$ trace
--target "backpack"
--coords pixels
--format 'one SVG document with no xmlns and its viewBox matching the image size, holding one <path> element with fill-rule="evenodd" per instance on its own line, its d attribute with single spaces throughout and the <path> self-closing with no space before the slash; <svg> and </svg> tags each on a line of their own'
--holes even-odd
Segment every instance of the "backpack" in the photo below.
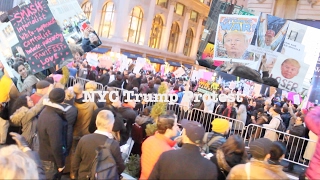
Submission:
<svg viewBox="0 0 320 180">
<path fill-rule="evenodd" d="M 203 142 L 206 142 L 204 146 L 202 148 L 203 152 L 207 154 L 210 152 L 210 146 L 215 142 L 221 139 L 222 138 L 224 137 L 218 135 L 218 136 L 213 137 L 214 134 L 211 132 L 208 133 L 205 133 L 203 140 Z M 210 138 L 208 137 L 211 136 Z"/>
<path fill-rule="evenodd" d="M 278 127 L 275 129 L 278 131 L 285 132 L 286 131 L 286 127 L 282 119 L 280 118 L 276 118 L 279 119 L 280 123 Z"/>
<path fill-rule="evenodd" d="M 91 180 L 104 179 L 108 179 L 119 180 L 120 178 L 119 174 L 118 173 L 116 162 L 112 154 L 111 153 L 110 149 L 112 141 L 112 140 L 108 138 L 103 146 L 99 146 L 96 151 L 96 155 L 92 163 L 91 167 L 91 171 L 87 178 Z"/>
</svg>

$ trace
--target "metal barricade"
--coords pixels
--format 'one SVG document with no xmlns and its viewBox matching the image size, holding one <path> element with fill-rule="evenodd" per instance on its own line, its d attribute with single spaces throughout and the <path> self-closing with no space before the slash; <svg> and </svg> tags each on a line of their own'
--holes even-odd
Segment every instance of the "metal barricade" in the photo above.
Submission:
<svg viewBox="0 0 320 180">
<path fill-rule="evenodd" d="M 97 83 L 97 90 L 101 91 L 105 91 L 104 90 L 103 84 L 95 82 Z"/>
<path fill-rule="evenodd" d="M 68 82 L 67 87 L 71 87 L 75 85 L 73 84 L 76 84 L 76 78 L 74 77 L 69 77 L 69 78 Z"/>
<path fill-rule="evenodd" d="M 188 120 L 197 121 L 202 124 L 207 132 L 210 132 L 212 127 L 211 123 L 215 119 L 219 118 L 228 120 L 230 125 L 229 131 L 229 135 L 236 134 L 242 136 L 244 135 L 244 131 L 246 128 L 244 122 L 224 116 L 218 114 L 207 112 L 203 111 L 205 110 L 195 109 L 195 108 L 190 111 L 192 112 L 188 114 Z"/>
<path fill-rule="evenodd" d="M 184 105 L 182 105 L 178 103 L 168 103 L 167 106 L 166 111 L 170 110 L 175 111 L 173 112 L 177 115 L 178 121 L 178 122 L 183 119 L 188 119 L 188 115 L 189 115 L 191 111 L 190 107 L 188 107 Z"/>
<path fill-rule="evenodd" d="M 306 167 L 310 166 L 309 165 L 309 162 L 303 162 L 299 161 L 302 160 L 304 155 L 303 148 L 304 147 L 310 143 L 316 143 L 317 142 L 306 138 L 300 137 L 284 132 L 283 132 L 253 124 L 251 124 L 247 126 L 247 132 L 244 139 L 244 140 L 249 142 L 247 143 L 246 144 L 246 148 L 249 148 L 250 143 L 256 139 L 261 138 L 267 138 L 273 141 L 279 141 L 283 142 L 286 147 L 287 151 L 286 156 L 284 160 L 293 163 Z"/>
<path fill-rule="evenodd" d="M 76 79 L 76 83 L 79 83 L 83 85 L 84 86 L 87 82 L 91 81 L 90 80 L 82 78 L 77 77 Z"/>
</svg>

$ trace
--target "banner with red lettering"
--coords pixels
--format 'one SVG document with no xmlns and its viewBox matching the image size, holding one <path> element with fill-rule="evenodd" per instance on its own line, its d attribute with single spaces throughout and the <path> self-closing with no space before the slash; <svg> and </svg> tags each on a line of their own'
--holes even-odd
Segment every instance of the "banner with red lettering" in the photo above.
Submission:
<svg viewBox="0 0 320 180">
<path fill-rule="evenodd" d="M 31 72 L 33 74 L 44 70 L 54 66 L 61 63 L 66 64 L 72 61 L 73 57 L 68 45 L 65 40 L 61 30 L 53 16 L 45 0 L 33 0 L 30 4 L 20 7 L 18 6 L 9 11 L 9 18 L 15 32 L 19 41 L 23 51 L 26 57 L 26 60 L 30 66 Z"/>
</svg>

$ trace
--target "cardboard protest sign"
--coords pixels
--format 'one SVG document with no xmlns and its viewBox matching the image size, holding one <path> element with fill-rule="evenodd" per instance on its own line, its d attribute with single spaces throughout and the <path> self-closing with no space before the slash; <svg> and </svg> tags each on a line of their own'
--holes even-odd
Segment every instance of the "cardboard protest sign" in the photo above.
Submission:
<svg viewBox="0 0 320 180">
<path fill-rule="evenodd" d="M 173 73 L 176 78 L 178 78 L 184 75 L 185 74 L 186 74 L 185 70 L 182 68 L 180 67 L 175 71 Z"/>
<path fill-rule="evenodd" d="M 220 14 L 217 29 L 215 44 L 214 60 L 229 61 L 231 60 L 235 62 L 245 62 L 254 60 L 253 58 L 253 54 L 247 51 L 246 51 L 253 37 L 256 27 L 258 21 L 258 17 L 254 16 L 230 15 Z"/>
<path fill-rule="evenodd" d="M 136 61 L 135 68 L 134 66 L 133 73 L 135 73 L 136 74 L 140 72 L 140 71 L 144 66 L 146 62 L 146 58 L 142 58 L 138 57 Z"/>
<path fill-rule="evenodd" d="M 309 65 L 305 64 L 302 60 L 302 62 L 298 60 L 292 58 L 288 58 L 288 57 L 283 55 L 279 55 L 273 69 L 272 69 L 271 73 L 271 77 L 275 78 L 279 83 L 279 88 L 282 89 L 298 93 L 300 92 L 302 88 L 302 83 L 300 82 L 303 82 L 307 72 Z"/>
<path fill-rule="evenodd" d="M 27 61 L 31 69 L 31 73 L 35 74 L 36 73 L 55 66 L 56 64 L 60 64 L 60 62 L 70 62 L 73 58 L 72 54 L 64 38 L 59 26 L 57 24 L 45 0 L 33 0 L 30 4 L 20 7 L 18 6 L 9 11 L 9 18 L 12 24 L 24 53 L 26 56 Z"/>
</svg>

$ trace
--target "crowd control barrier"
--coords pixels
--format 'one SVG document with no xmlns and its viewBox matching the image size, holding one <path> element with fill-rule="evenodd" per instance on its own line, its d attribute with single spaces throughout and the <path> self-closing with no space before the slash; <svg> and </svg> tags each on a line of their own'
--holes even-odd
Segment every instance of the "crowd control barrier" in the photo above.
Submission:
<svg viewBox="0 0 320 180">
<path fill-rule="evenodd" d="M 251 124 L 247 126 L 247 132 L 244 139 L 248 141 L 248 143 L 245 147 L 249 148 L 250 143 L 256 139 L 260 138 L 264 138 L 264 137 L 269 139 L 272 141 L 281 141 L 285 145 L 287 150 L 286 155 L 284 160 L 293 163 L 306 167 L 310 166 L 309 165 L 309 162 L 305 162 L 301 161 L 303 158 L 305 150 L 305 148 L 308 144 L 309 143 L 317 143 L 314 141 L 306 138 L 300 137 L 284 132 L 283 132 L 253 124 Z"/>
</svg>

